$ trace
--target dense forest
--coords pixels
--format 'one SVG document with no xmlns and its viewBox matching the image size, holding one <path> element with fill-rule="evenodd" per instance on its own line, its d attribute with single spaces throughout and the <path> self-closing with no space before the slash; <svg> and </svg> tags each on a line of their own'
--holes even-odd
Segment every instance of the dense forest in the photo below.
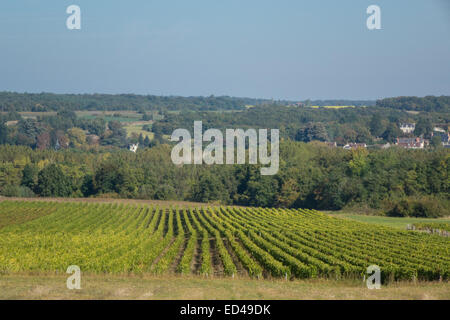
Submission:
<svg viewBox="0 0 450 320">
<path fill-rule="evenodd" d="M 445 149 L 430 151 L 408 150 L 397 148 L 369 151 L 362 149 L 348 151 L 340 148 L 331 148 L 318 142 L 310 143 L 283 141 L 280 150 L 280 170 L 276 176 L 261 176 L 257 165 L 175 166 L 170 159 L 171 146 L 165 144 L 141 150 L 135 153 L 125 151 L 107 152 L 102 150 L 86 152 L 74 149 L 58 151 L 50 150 L 33 150 L 28 147 L 0 146 L 0 189 L 2 194 L 8 196 L 83 197 L 98 196 L 146 199 L 185 200 L 268 207 L 299 207 L 334 210 L 356 205 L 391 211 L 403 201 L 420 201 L 425 211 L 414 215 L 448 215 L 450 153 Z"/>
</svg>

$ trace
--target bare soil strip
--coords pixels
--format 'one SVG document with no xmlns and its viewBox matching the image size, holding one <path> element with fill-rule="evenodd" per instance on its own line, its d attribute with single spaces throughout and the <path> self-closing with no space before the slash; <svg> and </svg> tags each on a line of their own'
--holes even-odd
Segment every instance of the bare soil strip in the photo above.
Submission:
<svg viewBox="0 0 450 320">
<path fill-rule="evenodd" d="M 197 239 L 197 242 L 193 259 L 192 265 L 192 269 L 194 274 L 199 274 L 200 272 L 202 262 L 201 253 L 201 238 Z"/>
<path fill-rule="evenodd" d="M 185 238 L 183 244 L 180 249 L 172 264 L 169 269 L 169 273 L 175 273 L 177 272 L 177 268 L 183 256 L 189 238 Z"/>
<path fill-rule="evenodd" d="M 236 256 L 228 241 L 228 239 L 224 238 L 223 239 L 224 244 L 232 259 L 236 267 L 237 271 L 237 276 L 247 277 L 249 276 L 247 271 L 243 266 L 239 259 Z"/>
<path fill-rule="evenodd" d="M 224 269 L 223 264 L 218 251 L 217 249 L 216 242 L 215 238 L 211 238 L 209 239 L 210 247 L 210 254 L 212 262 L 213 271 L 213 275 L 216 276 L 223 276 L 224 274 Z"/>
</svg>

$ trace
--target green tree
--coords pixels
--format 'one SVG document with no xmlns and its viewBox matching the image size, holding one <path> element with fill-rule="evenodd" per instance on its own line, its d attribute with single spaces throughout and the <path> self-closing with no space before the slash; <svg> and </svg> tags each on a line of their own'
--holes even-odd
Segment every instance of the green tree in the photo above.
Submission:
<svg viewBox="0 0 450 320">
<path fill-rule="evenodd" d="M 7 143 L 8 139 L 8 128 L 5 124 L 0 122 L 0 144 L 3 144 Z"/>
<path fill-rule="evenodd" d="M 349 168 L 351 171 L 353 175 L 357 175 L 359 176 L 363 175 L 367 168 L 367 159 L 368 153 L 367 149 L 359 148 L 355 150 L 351 150 L 351 155 L 352 159 L 349 162 Z"/>
<path fill-rule="evenodd" d="M 102 163 L 95 173 L 94 178 L 94 186 L 97 193 L 109 193 L 114 192 L 124 197 L 132 197 L 138 190 L 138 184 L 134 173 L 127 164 L 120 160 L 118 161 L 111 161 Z"/>
<path fill-rule="evenodd" d="M 320 123 L 310 123 L 305 127 L 297 131 L 296 138 L 297 141 L 309 142 L 314 140 L 323 141 L 327 141 L 328 139 L 328 135 L 324 125 L 323 124 L 319 122 Z"/>
<path fill-rule="evenodd" d="M 22 172 L 22 178 L 21 185 L 25 186 L 31 189 L 32 190 L 34 189 L 37 183 L 38 179 L 38 173 L 39 171 L 37 167 L 33 164 L 26 164 Z"/>
<path fill-rule="evenodd" d="M 442 140 L 440 136 L 439 135 L 435 135 L 431 138 L 430 145 L 434 148 L 438 148 L 442 146 Z"/>
<path fill-rule="evenodd" d="M 385 128 L 383 124 L 381 115 L 377 111 L 372 117 L 370 121 L 370 130 L 371 134 L 375 137 L 379 137 L 384 132 Z"/>
<path fill-rule="evenodd" d="M 84 176 L 82 184 L 80 189 L 84 196 L 87 197 L 88 197 L 95 194 L 96 190 L 95 189 L 93 176 L 90 174 L 88 174 Z"/>
<path fill-rule="evenodd" d="M 427 138 L 429 138 L 431 135 L 433 131 L 433 126 L 429 118 L 421 118 L 419 119 L 415 126 L 414 134 L 417 136 L 422 136 L 422 135 Z"/>
<path fill-rule="evenodd" d="M 391 122 L 387 127 L 382 136 L 383 139 L 388 142 L 393 143 L 396 141 L 397 137 L 401 135 L 401 131 L 400 130 L 397 126 L 396 124 Z"/>
<path fill-rule="evenodd" d="M 193 200 L 201 202 L 207 202 L 215 200 L 220 200 L 222 197 L 222 193 L 226 192 L 223 188 L 223 186 L 217 176 L 206 171 L 200 175 L 199 182 L 195 184 L 193 188 Z"/>
<path fill-rule="evenodd" d="M 297 182 L 293 179 L 288 179 L 282 184 L 280 192 L 277 196 L 277 206 L 289 208 L 287 207 L 291 207 L 298 198 L 300 194 Z"/>
<path fill-rule="evenodd" d="M 149 146 L 151 141 L 150 140 L 147 134 L 146 136 L 143 143 L 143 147 L 147 147 Z"/>
<path fill-rule="evenodd" d="M 156 189 L 154 193 L 154 198 L 158 200 L 172 200 L 176 199 L 176 195 L 175 188 L 171 187 L 173 186 L 163 184 L 165 185 L 160 185 L 156 187 Z"/>
<path fill-rule="evenodd" d="M 67 131 L 68 135 L 68 138 L 72 146 L 76 147 L 80 147 L 85 144 L 86 144 L 86 135 L 84 131 L 84 130 L 81 129 L 76 127 L 73 127 Z"/>
<path fill-rule="evenodd" d="M 138 140 L 139 145 L 143 147 L 144 145 L 144 139 L 142 133 L 140 133 Z"/>
<path fill-rule="evenodd" d="M 59 166 L 55 164 L 50 164 L 39 172 L 38 176 L 38 180 L 36 188 L 37 193 L 42 196 L 47 197 L 53 196 L 62 197 L 67 197 L 71 195 L 73 188 L 72 181 L 67 177 Z"/>
</svg>

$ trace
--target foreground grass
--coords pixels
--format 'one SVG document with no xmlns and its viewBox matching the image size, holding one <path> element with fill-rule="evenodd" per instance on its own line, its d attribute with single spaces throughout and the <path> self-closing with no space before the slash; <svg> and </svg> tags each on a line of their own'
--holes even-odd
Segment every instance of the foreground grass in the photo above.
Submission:
<svg viewBox="0 0 450 320">
<path fill-rule="evenodd" d="M 81 290 L 67 290 L 66 285 L 67 275 L 1 275 L 0 280 L 0 299 L 163 299 L 198 299 L 202 300 L 213 299 L 294 299 L 298 300 L 311 299 L 450 299 L 450 283 L 429 282 L 413 283 L 409 282 L 395 283 L 385 286 L 378 290 L 368 290 L 361 281 L 344 280 L 340 281 L 319 279 L 298 281 L 235 279 L 206 279 L 198 277 L 186 277 L 168 276 L 164 277 L 146 276 L 130 276 L 82 275 Z"/>
</svg>

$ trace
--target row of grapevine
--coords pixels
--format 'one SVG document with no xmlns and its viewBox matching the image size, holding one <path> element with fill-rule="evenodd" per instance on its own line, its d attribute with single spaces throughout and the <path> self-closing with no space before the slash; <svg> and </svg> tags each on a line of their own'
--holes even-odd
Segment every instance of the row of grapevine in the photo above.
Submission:
<svg viewBox="0 0 450 320">
<path fill-rule="evenodd" d="M 236 267 L 232 259 L 223 242 L 220 232 L 216 229 L 210 224 L 206 220 L 202 214 L 196 214 L 202 224 L 207 229 L 210 234 L 214 235 L 215 243 L 219 253 L 224 269 L 224 273 L 227 275 L 234 275 L 237 271 Z"/>
<path fill-rule="evenodd" d="M 211 259 L 210 248 L 209 233 L 201 224 L 197 219 L 195 214 L 193 210 L 189 210 L 190 216 L 195 226 L 197 231 L 201 237 L 201 246 L 200 244 L 201 252 L 201 262 L 200 273 L 204 275 L 212 275 L 213 271 Z"/>
<path fill-rule="evenodd" d="M 188 215 L 186 210 L 184 208 L 183 213 L 183 219 L 188 232 L 189 237 L 182 257 L 180 262 L 177 268 L 177 271 L 183 274 L 189 274 L 191 271 L 191 267 L 193 260 L 197 242 L 198 242 L 197 236 L 197 232 L 192 226 L 189 220 Z"/>
<path fill-rule="evenodd" d="M 182 246 L 184 242 L 184 230 L 181 221 L 179 210 L 176 210 L 177 236 L 164 255 L 158 262 L 155 266 L 153 272 L 160 274 L 165 273 L 170 266 L 173 262 L 175 258 L 179 253 Z M 168 237 L 171 237 L 171 234 L 168 234 Z"/>
</svg>

